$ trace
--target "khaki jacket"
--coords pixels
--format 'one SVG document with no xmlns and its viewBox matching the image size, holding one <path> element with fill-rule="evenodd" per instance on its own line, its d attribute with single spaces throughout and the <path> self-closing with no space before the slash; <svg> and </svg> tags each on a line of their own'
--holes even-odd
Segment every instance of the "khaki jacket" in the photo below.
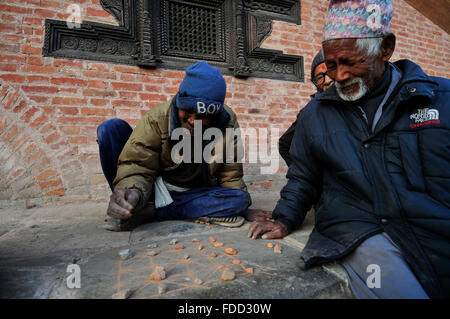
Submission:
<svg viewBox="0 0 450 319">
<path fill-rule="evenodd" d="M 173 143 L 169 143 L 169 139 L 171 130 L 171 100 L 157 106 L 148 111 L 138 123 L 121 153 L 118 160 L 118 168 L 117 175 L 113 183 L 115 189 L 122 188 L 128 189 L 133 188 L 138 189 L 142 195 L 136 208 L 142 207 L 148 200 L 153 190 L 154 182 L 162 170 L 168 171 L 177 168 L 179 164 L 174 163 L 171 158 L 171 154 Z M 226 137 L 225 130 L 223 130 L 223 138 L 215 141 L 216 145 L 221 147 L 214 148 L 217 152 L 212 152 L 212 162 L 208 165 L 210 182 L 211 186 L 225 187 L 243 190 L 247 192 L 247 188 L 243 180 L 243 168 L 242 163 L 237 163 L 237 150 L 238 138 L 234 138 L 234 162 L 230 163 L 222 163 L 226 160 L 216 160 L 223 156 L 226 144 Z M 224 105 L 225 109 L 231 117 L 226 127 L 235 129 L 239 128 L 235 113 L 228 106 Z"/>
</svg>

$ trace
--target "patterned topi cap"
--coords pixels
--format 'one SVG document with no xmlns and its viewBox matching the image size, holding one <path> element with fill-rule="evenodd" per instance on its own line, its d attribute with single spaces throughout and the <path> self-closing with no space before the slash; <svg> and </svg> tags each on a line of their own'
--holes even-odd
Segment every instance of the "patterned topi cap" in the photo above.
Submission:
<svg viewBox="0 0 450 319">
<path fill-rule="evenodd" d="M 368 38 L 381 37 L 390 32 L 390 23 L 393 13 L 393 9 L 391 0 L 331 0 L 328 11 L 324 32 L 323 42 L 336 39 L 355 38 Z"/>
</svg>

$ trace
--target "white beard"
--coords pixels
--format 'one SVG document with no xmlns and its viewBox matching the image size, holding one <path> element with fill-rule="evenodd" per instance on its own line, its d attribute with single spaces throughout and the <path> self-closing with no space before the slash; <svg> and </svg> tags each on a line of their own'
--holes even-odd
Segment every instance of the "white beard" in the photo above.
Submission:
<svg viewBox="0 0 450 319">
<path fill-rule="evenodd" d="M 339 96 L 342 100 L 351 102 L 356 101 L 363 97 L 369 90 L 367 86 L 364 82 L 362 78 L 359 77 L 352 80 L 347 83 L 341 84 L 337 82 L 335 82 L 336 90 Z M 358 83 L 356 84 L 359 84 L 359 90 L 355 93 L 351 94 L 345 94 L 342 92 L 342 88 L 345 87 Z"/>
</svg>

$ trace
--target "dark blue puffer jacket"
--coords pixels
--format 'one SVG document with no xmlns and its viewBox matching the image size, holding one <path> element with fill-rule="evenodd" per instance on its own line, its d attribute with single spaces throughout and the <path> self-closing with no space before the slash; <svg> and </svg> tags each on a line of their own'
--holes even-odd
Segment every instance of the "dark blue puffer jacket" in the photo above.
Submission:
<svg viewBox="0 0 450 319">
<path fill-rule="evenodd" d="M 346 256 L 367 238 L 377 233 L 386 232 L 401 249 L 408 263 L 430 297 L 435 298 L 450 298 L 450 83 L 448 79 L 427 76 L 419 66 L 408 60 L 402 60 L 390 65 L 393 73 L 390 92 L 381 116 L 373 129 L 369 127 L 356 103 L 343 103 L 337 96 L 334 86 L 311 101 L 302 111 L 299 118 L 290 152 L 295 163 L 287 171 L 288 182 L 281 192 L 281 197 L 273 213 L 274 218 L 284 223 L 290 231 L 300 227 L 308 210 L 315 204 L 315 227 L 300 257 L 306 268 Z"/>
</svg>

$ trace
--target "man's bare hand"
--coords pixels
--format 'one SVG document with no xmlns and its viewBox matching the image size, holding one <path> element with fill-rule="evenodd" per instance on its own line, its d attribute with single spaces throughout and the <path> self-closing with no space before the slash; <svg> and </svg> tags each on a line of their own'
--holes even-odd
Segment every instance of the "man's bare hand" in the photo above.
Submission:
<svg viewBox="0 0 450 319">
<path fill-rule="evenodd" d="M 288 231 L 285 225 L 278 221 L 264 221 L 260 222 L 253 222 L 249 229 L 248 234 L 248 238 L 256 239 L 260 234 L 262 239 L 273 239 L 282 238 L 288 235 Z"/>
<path fill-rule="evenodd" d="M 244 217 L 245 217 L 247 221 L 266 221 L 272 218 L 272 213 L 269 211 L 265 211 L 257 209 L 248 209 Z"/>
<path fill-rule="evenodd" d="M 110 198 L 109 207 L 108 205 L 107 214 L 109 216 L 121 220 L 128 219 L 132 216 L 131 212 L 136 206 L 140 198 L 140 194 L 138 190 L 134 189 L 118 189 L 113 192 Z"/>
</svg>

